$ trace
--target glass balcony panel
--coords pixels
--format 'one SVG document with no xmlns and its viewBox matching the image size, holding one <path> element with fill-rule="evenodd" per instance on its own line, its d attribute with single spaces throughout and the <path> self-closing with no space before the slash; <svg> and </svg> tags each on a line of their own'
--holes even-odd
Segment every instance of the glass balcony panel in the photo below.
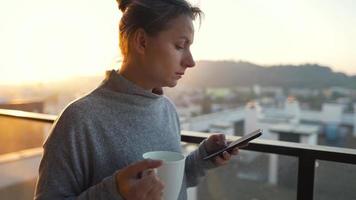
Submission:
<svg viewBox="0 0 356 200">
<path fill-rule="evenodd" d="M 37 178 L 36 178 L 21 183 L 5 187 L 1 187 L 0 190 L 0 198 L 2 199 L 15 200 L 32 200 L 34 196 L 33 196 Z"/>
<path fill-rule="evenodd" d="M 41 147 L 49 131 L 52 124 L 41 122 L 37 122 L 28 120 L 18 119 L 7 117 L 0 116 L 0 155 L 3 154 L 10 153 L 30 148 Z"/>
<path fill-rule="evenodd" d="M 356 172 L 355 174 L 356 169 L 356 165 L 341 163 L 326 161 L 317 160 L 316 165 L 315 173 L 314 192 L 314 200 L 336 200 L 334 199 L 343 200 L 347 200 L 356 199 Z"/>
<path fill-rule="evenodd" d="M 38 174 L 38 169 L 42 153 L 42 148 L 32 148 L 34 149 L 29 149 L 15 152 L 7 154 L 0 155 L 0 199 L 11 199 L 28 200 L 33 199 L 34 190 Z"/>
</svg>

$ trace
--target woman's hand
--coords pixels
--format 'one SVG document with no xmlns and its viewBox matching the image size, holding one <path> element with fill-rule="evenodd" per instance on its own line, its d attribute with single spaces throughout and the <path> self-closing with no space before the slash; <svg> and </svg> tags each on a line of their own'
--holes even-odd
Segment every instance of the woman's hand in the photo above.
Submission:
<svg viewBox="0 0 356 200">
<path fill-rule="evenodd" d="M 126 167 L 122 169 L 116 174 L 117 188 L 118 191 L 124 199 L 129 200 L 161 200 L 163 192 L 164 184 L 159 180 L 157 176 L 152 169 L 156 168 L 162 165 L 162 161 L 156 160 L 145 160 L 143 161 L 137 162 Z M 146 171 L 148 171 L 142 177 L 138 177 Z"/>
<path fill-rule="evenodd" d="M 227 146 L 229 143 L 227 142 L 224 134 L 215 134 L 210 136 L 209 136 L 206 142 L 205 143 L 205 147 L 208 154 L 213 153 Z M 224 151 L 222 155 L 218 156 L 216 156 L 211 159 L 213 163 L 217 166 L 221 166 L 227 164 L 230 160 L 233 155 L 238 155 L 239 151 L 239 148 L 237 147 L 230 152 Z M 243 145 L 246 146 L 248 145 Z"/>
</svg>

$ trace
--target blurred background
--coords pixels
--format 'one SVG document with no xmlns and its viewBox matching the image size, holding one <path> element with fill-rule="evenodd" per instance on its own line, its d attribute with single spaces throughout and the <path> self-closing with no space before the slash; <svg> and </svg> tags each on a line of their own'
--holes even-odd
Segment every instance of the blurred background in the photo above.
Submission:
<svg viewBox="0 0 356 200">
<path fill-rule="evenodd" d="M 175 88 L 165 88 L 165 94 L 171 98 L 176 105 L 183 130 L 208 133 L 220 132 L 230 136 L 241 136 L 259 128 L 264 129 L 263 139 L 267 140 L 292 142 L 317 147 L 333 147 L 339 151 L 356 153 L 356 11 L 356 2 L 351 0 L 311 0 L 270 0 L 266 1 L 250 0 L 200 0 L 190 2 L 201 7 L 205 14 L 201 24 L 195 23 L 195 40 L 191 50 L 196 61 L 196 67 L 188 70 L 185 76 Z M 118 47 L 118 22 L 121 16 L 115 0 L 105 1 L 83 0 L 71 1 L 31 0 L 0 1 L 0 109 L 17 110 L 54 115 L 58 115 L 69 103 L 96 88 L 104 78 L 105 70 L 120 69 L 121 56 Z M 189 199 L 244 199 L 248 200 L 271 199 L 296 199 L 297 187 L 298 161 L 296 157 L 242 150 L 240 154 L 228 166 L 210 171 L 198 186 L 189 190 Z M 0 114 L 0 199 L 32 199 L 43 144 L 50 131 L 51 123 L 36 122 L 8 117 Z M 356 166 L 350 164 L 317 160 L 315 164 L 314 199 L 356 199 Z M 193 144 L 181 143 L 186 153 L 197 147 Z"/>
</svg>

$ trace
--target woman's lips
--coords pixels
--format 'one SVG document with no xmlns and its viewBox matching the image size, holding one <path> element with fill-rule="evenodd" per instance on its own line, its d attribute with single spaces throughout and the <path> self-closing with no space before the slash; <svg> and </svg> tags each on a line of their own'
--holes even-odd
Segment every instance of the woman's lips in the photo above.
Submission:
<svg viewBox="0 0 356 200">
<path fill-rule="evenodd" d="M 175 73 L 178 79 L 182 78 L 182 77 L 184 74 L 185 73 L 177 72 Z"/>
</svg>

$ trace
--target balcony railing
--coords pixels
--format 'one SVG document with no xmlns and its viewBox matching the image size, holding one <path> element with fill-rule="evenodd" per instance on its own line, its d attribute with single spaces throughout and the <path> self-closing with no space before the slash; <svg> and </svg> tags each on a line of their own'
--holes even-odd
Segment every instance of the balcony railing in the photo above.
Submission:
<svg viewBox="0 0 356 200">
<path fill-rule="evenodd" d="M 314 196 L 315 165 L 317 160 L 330 161 L 341 163 L 356 165 L 356 150 L 352 149 L 339 148 L 322 146 L 314 146 L 297 143 L 259 139 L 250 143 L 244 150 L 281 155 L 296 157 L 298 161 L 297 190 L 297 200 L 312 200 Z M 27 112 L 10 110 L 0 109 L 0 116 L 5 117 L 49 123 L 53 123 L 57 116 L 53 115 L 42 114 Z M 182 141 L 195 144 L 199 143 L 206 138 L 209 134 L 189 131 L 182 131 Z M 237 136 L 228 136 L 228 139 L 234 140 L 238 138 Z"/>
</svg>

